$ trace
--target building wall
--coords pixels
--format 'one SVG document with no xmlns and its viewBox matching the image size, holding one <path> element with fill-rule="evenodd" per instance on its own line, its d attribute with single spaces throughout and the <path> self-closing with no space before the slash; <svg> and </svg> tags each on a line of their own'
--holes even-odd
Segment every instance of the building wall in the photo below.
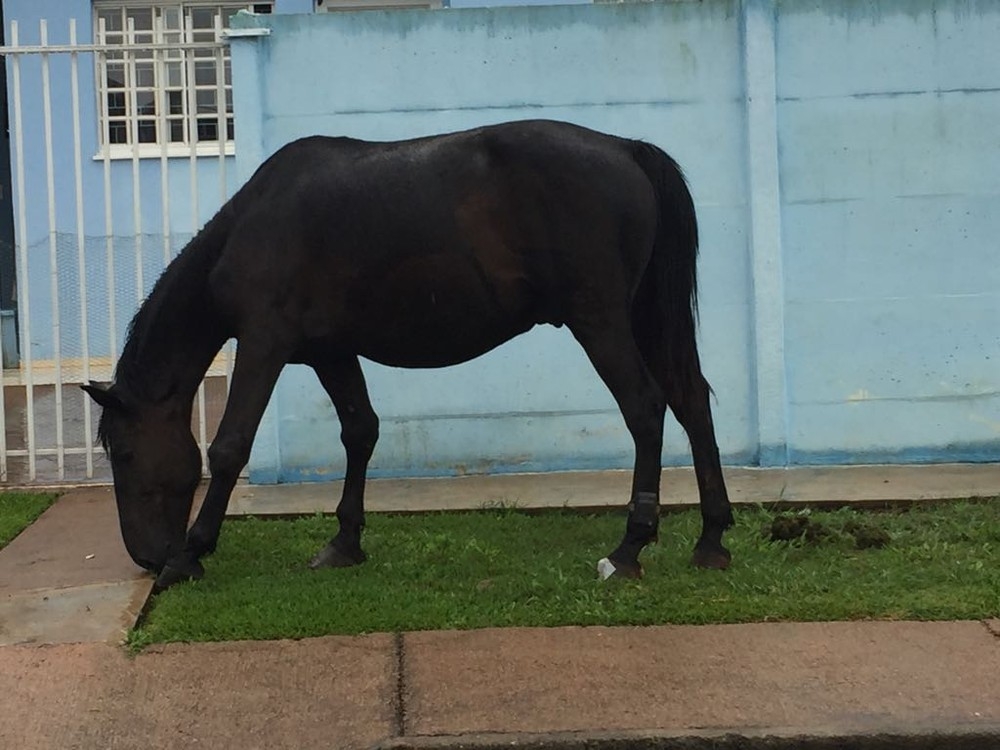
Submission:
<svg viewBox="0 0 1000 750">
<path fill-rule="evenodd" d="M 777 19 L 777 87 L 783 244 L 790 458 L 795 463 L 876 460 L 1000 460 L 1000 139 L 993 125 L 1000 112 L 1000 5 L 986 2 L 913 0 L 869 4 L 782 1 Z"/>
<path fill-rule="evenodd" d="M 240 153 L 243 175 L 286 141 L 312 133 L 344 134 L 375 139 L 401 138 L 529 117 L 561 118 L 609 132 L 652 140 L 666 147 L 687 168 L 700 210 L 702 233 L 702 297 L 703 359 L 720 399 L 718 424 L 724 452 L 732 462 L 753 462 L 756 445 L 746 364 L 750 351 L 740 24 L 737 3 L 716 3 L 704 10 L 693 4 L 546 7 L 354 14 L 274 19 L 270 38 L 234 45 L 234 64 L 260 84 L 237 91 L 237 109 L 260 107 L 260 154 Z M 379 476 L 626 466 L 631 460 L 631 442 L 614 403 L 568 331 L 540 328 L 476 361 L 443 371 L 398 371 L 366 363 L 370 389 L 384 426 L 372 470 Z M 252 479 L 286 481 L 333 476 L 344 470 L 336 418 L 310 370 L 288 367 L 264 421 L 251 463 Z M 674 423 L 667 430 L 667 461 L 687 461 L 686 440 Z M 339 71 L 316 87 L 316 71 Z"/>
<path fill-rule="evenodd" d="M 1000 116 L 1000 5 L 972 0 L 912 0 L 874 4 L 845 0 L 711 0 L 699 3 L 656 3 L 353 14 L 247 20 L 271 28 L 271 36 L 234 43 L 238 117 L 255 145 L 241 144 L 237 166 L 242 178 L 284 142 L 315 132 L 388 140 L 530 117 L 563 119 L 621 135 L 651 140 L 674 154 L 689 175 L 702 227 L 701 344 L 705 370 L 715 389 L 720 446 L 727 462 L 770 465 L 886 461 L 1000 460 L 1000 211 L 1000 142 L 987 125 Z M 366 364 L 372 395 L 384 426 L 372 473 L 402 475 L 629 466 L 632 445 L 612 401 L 567 331 L 538 329 L 474 362 L 439 372 L 400 371 Z M 339 476 L 344 468 L 335 415 L 309 370 L 289 367 L 271 402 L 253 453 L 250 476 L 258 481 L 288 481 Z M 687 441 L 671 422 L 664 451 L 666 463 L 688 462 Z"/>
<path fill-rule="evenodd" d="M 312 0 L 278 0 L 275 16 L 240 21 L 272 30 L 269 36 L 233 41 L 238 157 L 199 159 L 199 206 L 192 207 L 188 159 L 169 160 L 169 234 L 162 223 L 159 160 L 140 163 L 142 279 L 138 279 L 131 162 L 112 163 L 117 339 L 164 262 L 267 155 L 297 136 L 323 133 L 381 139 L 408 137 L 515 119 L 547 116 L 657 143 L 678 159 L 690 178 L 702 229 L 700 337 L 705 370 L 715 389 L 720 448 L 728 463 L 772 465 L 885 461 L 1000 461 L 1000 142 L 991 126 L 1000 116 L 1000 6 L 988 0 L 733 0 L 537 7 L 449 8 L 443 10 L 310 14 Z M 630 466 L 632 443 L 609 395 L 566 330 L 540 328 L 472 363 L 441 371 L 401 371 L 365 364 L 383 430 L 372 468 L 378 476 Z M 68 58 L 52 56 L 53 136 L 62 356 L 79 355 L 80 318 L 89 315 L 92 355 L 110 352 L 108 241 L 104 228 L 103 164 L 91 158 L 98 148 L 93 66 L 81 56 L 82 173 L 84 200 L 84 269 L 91 295 L 84 311 L 77 296 L 77 247 Z M 344 468 L 335 414 L 309 370 L 290 366 L 278 386 L 255 443 L 250 475 L 258 482 L 338 477 Z M 26 274 L 33 312 L 30 349 L 35 360 L 51 357 L 54 348 L 40 71 L 37 59 L 22 62 L 27 232 L 18 233 L 31 258 Z M 38 41 L 38 19 L 48 19 L 50 41 L 67 41 L 68 18 L 77 17 L 80 40 L 91 38 L 90 0 L 3 0 L 6 22 L 19 20 L 21 43 Z M 688 463 L 687 440 L 670 420 L 664 453 L 666 463 Z"/>
</svg>

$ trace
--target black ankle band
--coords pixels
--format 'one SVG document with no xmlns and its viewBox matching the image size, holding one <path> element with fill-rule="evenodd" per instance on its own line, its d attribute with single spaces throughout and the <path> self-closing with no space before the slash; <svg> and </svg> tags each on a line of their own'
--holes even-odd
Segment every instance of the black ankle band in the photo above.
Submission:
<svg viewBox="0 0 1000 750">
<path fill-rule="evenodd" d="M 635 494 L 628 506 L 628 527 L 636 531 L 648 533 L 654 533 L 658 525 L 659 507 L 658 496 L 654 493 L 640 492 Z"/>
</svg>

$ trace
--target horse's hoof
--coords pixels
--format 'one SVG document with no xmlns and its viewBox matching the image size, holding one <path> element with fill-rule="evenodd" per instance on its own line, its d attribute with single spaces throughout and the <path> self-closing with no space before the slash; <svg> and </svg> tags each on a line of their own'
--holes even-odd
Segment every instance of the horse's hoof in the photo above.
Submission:
<svg viewBox="0 0 1000 750">
<path fill-rule="evenodd" d="M 309 564 L 309 569 L 317 569 L 326 567 L 337 568 L 350 567 L 363 563 L 367 558 L 366 554 L 359 547 L 354 554 L 347 554 L 331 543 L 326 545 L 322 550 L 313 557 Z"/>
<path fill-rule="evenodd" d="M 598 575 L 601 580 L 606 580 L 613 576 L 635 579 L 640 579 L 643 575 L 643 570 L 641 564 L 630 565 L 619 561 L 612 561 L 608 558 L 603 558 L 597 562 L 597 569 Z"/>
<path fill-rule="evenodd" d="M 174 584 L 190 580 L 200 580 L 204 575 L 204 566 L 196 559 L 189 559 L 179 562 L 168 562 L 158 575 L 154 584 L 154 591 L 159 592 L 165 590 Z"/>
<path fill-rule="evenodd" d="M 731 553 L 724 547 L 720 545 L 718 547 L 712 548 L 699 546 L 695 548 L 691 560 L 692 565 L 699 568 L 710 569 L 724 570 L 728 568 L 731 562 Z"/>
</svg>

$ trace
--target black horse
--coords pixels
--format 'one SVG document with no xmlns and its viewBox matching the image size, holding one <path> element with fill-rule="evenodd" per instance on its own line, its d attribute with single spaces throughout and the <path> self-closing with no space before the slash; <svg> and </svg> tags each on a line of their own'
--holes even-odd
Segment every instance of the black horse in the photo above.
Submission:
<svg viewBox="0 0 1000 750">
<path fill-rule="evenodd" d="M 405 368 L 440 367 L 470 360 L 541 323 L 569 327 L 616 400 L 635 443 L 635 464 L 624 539 L 605 561 L 604 570 L 639 577 L 639 552 L 657 536 L 664 414 L 668 404 L 690 438 L 704 526 L 692 558 L 695 565 L 724 569 L 731 559 L 721 537 L 732 521 L 695 334 L 697 227 L 692 199 L 678 165 L 658 147 L 557 122 L 529 120 L 402 142 L 373 143 L 345 138 L 311 137 L 290 143 L 271 156 L 169 265 L 133 319 L 112 386 L 83 386 L 103 408 L 98 434 L 111 461 L 122 534 L 129 553 L 138 564 L 157 573 L 160 587 L 204 574 L 199 559 L 216 547 L 226 507 L 279 374 L 286 362 L 311 365 L 337 410 L 348 463 L 338 512 L 339 532 L 311 562 L 312 567 L 353 565 L 365 561 L 361 541 L 366 470 L 378 436 L 378 419 L 369 400 L 358 357 Z M 228 401 L 208 456 L 211 480 L 203 506 L 189 531 L 187 524 L 201 470 L 200 454 L 190 428 L 194 393 L 216 354 L 230 337 L 239 342 Z"/>
</svg>

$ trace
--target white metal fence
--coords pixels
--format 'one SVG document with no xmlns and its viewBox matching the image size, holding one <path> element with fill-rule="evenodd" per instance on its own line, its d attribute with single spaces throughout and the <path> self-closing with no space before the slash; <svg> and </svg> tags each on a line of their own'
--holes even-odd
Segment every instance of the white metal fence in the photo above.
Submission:
<svg viewBox="0 0 1000 750">
<path fill-rule="evenodd" d="M 70 21 L 66 43 L 52 43 L 46 22 L 41 22 L 35 44 L 24 44 L 17 23 L 12 21 L 2 53 L 6 60 L 15 223 L 17 352 L 2 359 L 19 365 L 4 369 L 0 416 L 0 481 L 7 484 L 108 481 L 111 470 L 95 440 L 97 409 L 76 385 L 92 380 L 110 382 L 129 320 L 166 264 L 230 194 L 232 171 L 226 156 L 232 153 L 227 47 L 218 20 L 215 41 L 195 41 L 192 33 L 171 44 L 140 42 L 144 35 L 129 25 L 116 44 L 80 43 L 75 21 Z M 198 395 L 192 427 L 204 454 L 227 394 L 232 358 L 228 345 L 214 362 Z M 109 62 L 123 72 L 124 117 L 119 112 L 117 141 L 113 141 L 107 124 L 115 118 L 109 103 Z M 136 71 L 140 62 L 153 71 L 152 96 L 138 102 Z M 186 99 L 169 98 L 168 64 L 184 73 L 180 84 Z M 215 67 L 214 84 L 195 86 L 203 77 L 211 62 Z M 203 105 L 201 93 L 216 88 L 214 110 Z M 214 115 L 216 139 L 204 138 Z M 160 134 L 154 143 L 145 142 L 153 130 Z M 97 39 L 106 39 L 102 20 Z"/>
</svg>

